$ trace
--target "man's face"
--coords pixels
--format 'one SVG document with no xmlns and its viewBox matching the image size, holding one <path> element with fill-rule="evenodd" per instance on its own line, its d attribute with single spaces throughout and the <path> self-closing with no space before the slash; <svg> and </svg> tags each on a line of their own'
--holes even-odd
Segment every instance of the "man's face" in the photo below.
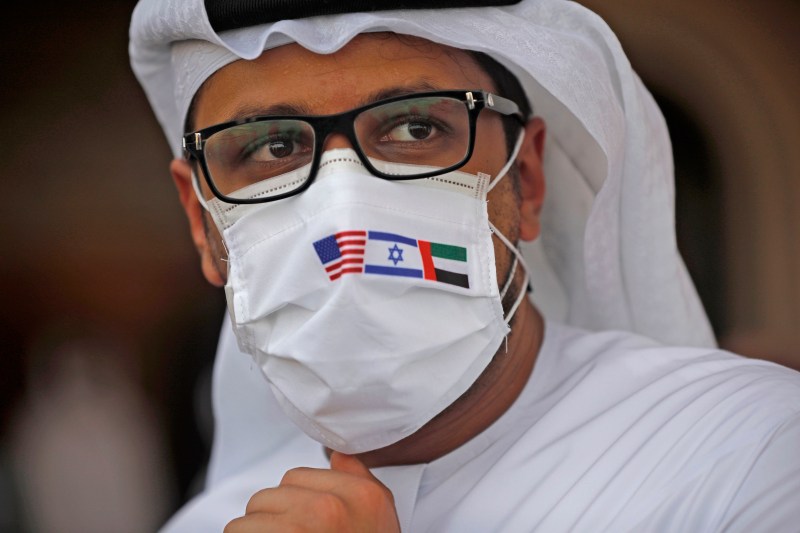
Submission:
<svg viewBox="0 0 800 533">
<path fill-rule="evenodd" d="M 301 109 L 307 115 L 322 115 L 338 113 L 369 103 L 379 94 L 458 89 L 483 89 L 496 92 L 495 85 L 466 52 L 436 44 L 422 39 L 390 34 L 365 34 L 357 37 L 335 54 L 317 55 L 293 43 L 268 51 L 254 61 L 237 61 L 222 68 L 207 80 L 197 97 L 194 116 L 194 128 L 199 129 L 246 116 L 273 114 L 282 107 Z M 540 179 L 541 170 L 539 163 L 543 139 L 543 127 L 540 123 L 532 141 L 524 143 L 520 156 L 521 166 L 513 172 L 521 175 L 520 195 L 516 192 L 510 175 L 489 193 L 489 216 L 494 225 L 514 243 L 520 236 L 529 239 L 538 235 L 538 215 L 544 183 L 532 184 L 528 178 L 533 166 Z M 494 177 L 506 162 L 508 156 L 502 122 L 499 114 L 484 109 L 478 121 L 474 154 L 461 171 L 475 174 L 481 171 Z M 219 234 L 207 218 L 206 251 L 217 275 L 210 271 L 204 257 L 204 272 L 211 283 L 220 284 L 227 276 L 224 250 Z M 512 254 L 495 238 L 498 282 L 502 285 L 509 270 Z M 325 142 L 324 149 L 351 148 L 344 135 L 333 134 Z M 212 195 L 202 182 L 203 192 L 210 199 Z"/>
</svg>

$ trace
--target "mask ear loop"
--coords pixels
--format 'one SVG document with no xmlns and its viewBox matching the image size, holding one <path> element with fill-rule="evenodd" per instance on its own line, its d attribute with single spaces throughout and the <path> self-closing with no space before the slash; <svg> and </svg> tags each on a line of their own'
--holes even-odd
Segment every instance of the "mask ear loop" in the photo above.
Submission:
<svg viewBox="0 0 800 533">
<path fill-rule="evenodd" d="M 489 221 L 490 228 L 495 236 L 497 236 L 515 256 L 515 263 L 519 263 L 522 267 L 525 274 L 521 288 L 518 296 L 505 318 L 506 324 L 509 324 L 519 306 L 523 300 L 527 293 L 526 287 L 529 285 L 529 272 L 525 261 L 519 249 L 514 245 Z M 509 285 L 512 278 L 510 277 L 506 284 Z"/>
<path fill-rule="evenodd" d="M 521 290 L 505 319 L 507 325 L 509 324 L 514 315 L 527 293 L 525 289 L 529 283 L 529 275 L 528 268 L 523 257 L 517 247 L 510 242 L 490 221 L 489 224 L 491 230 L 515 256 L 510 275 L 506 281 L 500 295 L 501 299 L 504 298 L 512 283 L 516 270 L 517 264 L 521 264 L 525 274 Z M 496 175 L 487 188 L 487 193 L 493 189 L 508 173 L 511 167 L 515 162 L 521 148 L 525 133 L 524 129 L 519 133 L 513 149 L 506 163 Z"/>
<path fill-rule="evenodd" d="M 198 200 L 201 205 L 206 211 L 210 212 L 210 209 L 208 205 L 207 201 L 202 194 L 200 188 L 199 179 L 196 174 L 192 170 L 192 185 L 196 196 Z"/>
<path fill-rule="evenodd" d="M 228 263 L 229 261 L 230 254 L 227 248 L 224 238 L 221 238 L 220 241 L 226 253 L 226 257 L 220 257 L 220 260 L 224 262 Z"/>
<path fill-rule="evenodd" d="M 211 212 L 206 199 L 204 197 L 201 192 L 199 183 L 199 179 L 196 174 L 192 171 L 192 183 L 194 191 L 199 202 L 204 209 L 210 213 Z M 220 261 L 221 260 L 227 263 L 229 260 L 230 254 L 227 248 L 224 237 L 220 239 L 220 240 L 224 249 L 226 253 L 226 257 L 220 257 Z"/>
<path fill-rule="evenodd" d="M 498 184 L 502 178 L 506 176 L 514 162 L 515 162 L 521 148 L 522 143 L 524 139 L 525 130 L 523 128 L 520 132 L 510 155 L 507 161 L 491 182 L 488 184 L 487 193 L 493 189 Z"/>
<path fill-rule="evenodd" d="M 501 301 L 504 299 L 510 287 L 514 277 L 519 260 L 515 255 L 513 261 L 509 274 L 503 287 L 500 292 L 500 297 Z"/>
</svg>

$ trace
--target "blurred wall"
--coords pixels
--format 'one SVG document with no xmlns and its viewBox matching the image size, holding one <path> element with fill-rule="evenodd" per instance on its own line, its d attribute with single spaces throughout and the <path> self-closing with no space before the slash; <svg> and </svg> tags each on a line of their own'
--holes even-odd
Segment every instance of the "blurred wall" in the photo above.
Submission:
<svg viewBox="0 0 800 533">
<path fill-rule="evenodd" d="M 167 488 L 151 496 L 169 500 L 153 506 L 162 521 L 197 485 L 198 466 L 208 458 L 208 440 L 195 420 L 195 396 L 208 374 L 223 313 L 224 297 L 204 281 L 167 168 L 170 157 L 166 142 L 128 65 L 127 31 L 134 0 L 95 0 L 76 3 L 17 3 L 5 7 L 0 20 L 0 66 L 0 181 L 4 208 L 0 209 L 0 382 L 0 478 L 10 457 L 29 466 L 16 471 L 18 492 L 37 490 L 28 483 L 41 477 L 30 469 L 52 454 L 80 466 L 86 458 L 79 449 L 94 450 L 98 464 L 106 463 L 86 489 L 104 487 L 98 478 L 122 474 L 115 466 L 126 456 L 92 444 L 126 434 L 134 448 L 152 449 L 152 454 L 128 462 L 127 470 L 145 472 Z M 50 421 L 39 400 L 46 397 L 56 404 L 49 412 L 59 414 L 65 423 L 32 429 L 29 420 Z M 84 500 L 87 506 L 103 507 L 104 498 L 124 498 L 102 489 Z M 128 405 L 138 415 L 109 417 L 112 405 Z M 46 524 L 17 516 L 15 526 L 47 530 Z M 25 445 L 33 441 L 70 442 L 61 449 Z M 26 494 L 7 495 L 0 480 L 0 500 L 25 500 Z M 81 493 L 80 479 L 74 479 L 71 494 Z M 72 501 L 73 513 L 85 512 L 80 503 Z M 0 504 L 0 530 L 6 526 Z"/>
<path fill-rule="evenodd" d="M 599 14 L 613 27 L 635 68 L 665 109 L 675 149 L 676 162 L 679 244 L 713 321 L 721 345 L 741 353 L 775 360 L 800 369 L 800 208 L 800 102 L 800 3 L 795 0 L 702 0 L 614 0 L 580 0 Z"/>
</svg>

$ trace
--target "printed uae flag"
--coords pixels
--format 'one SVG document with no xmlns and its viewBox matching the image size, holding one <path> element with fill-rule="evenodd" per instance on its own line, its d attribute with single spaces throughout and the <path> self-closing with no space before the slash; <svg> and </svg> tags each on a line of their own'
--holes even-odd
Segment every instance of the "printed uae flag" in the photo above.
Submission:
<svg viewBox="0 0 800 533">
<path fill-rule="evenodd" d="M 424 278 L 463 287 L 469 288 L 467 253 L 466 248 L 448 244 L 424 241 L 417 241 L 422 259 Z"/>
<path fill-rule="evenodd" d="M 381 231 L 347 230 L 328 236 L 313 243 L 316 252 L 330 280 L 334 281 L 346 273 L 390 276 L 422 279 L 469 288 L 467 253 L 466 247 L 420 240 L 397 234 Z"/>
</svg>

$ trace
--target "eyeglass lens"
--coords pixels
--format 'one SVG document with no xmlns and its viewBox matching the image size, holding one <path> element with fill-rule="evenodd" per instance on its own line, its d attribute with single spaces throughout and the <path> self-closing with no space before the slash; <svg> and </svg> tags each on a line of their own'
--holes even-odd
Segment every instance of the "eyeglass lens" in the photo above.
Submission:
<svg viewBox="0 0 800 533">
<path fill-rule="evenodd" d="M 464 102 L 455 98 L 438 96 L 406 99 L 377 106 L 361 112 L 354 118 L 354 129 L 358 147 L 376 170 L 387 175 L 408 177 L 455 165 L 462 161 L 467 154 L 470 140 L 470 117 Z M 233 126 L 216 133 L 207 139 L 204 147 L 207 169 L 214 184 L 222 195 L 239 198 L 278 196 L 302 188 L 310 176 L 315 147 L 315 131 L 312 125 L 304 120 L 282 119 L 260 121 Z"/>
</svg>

